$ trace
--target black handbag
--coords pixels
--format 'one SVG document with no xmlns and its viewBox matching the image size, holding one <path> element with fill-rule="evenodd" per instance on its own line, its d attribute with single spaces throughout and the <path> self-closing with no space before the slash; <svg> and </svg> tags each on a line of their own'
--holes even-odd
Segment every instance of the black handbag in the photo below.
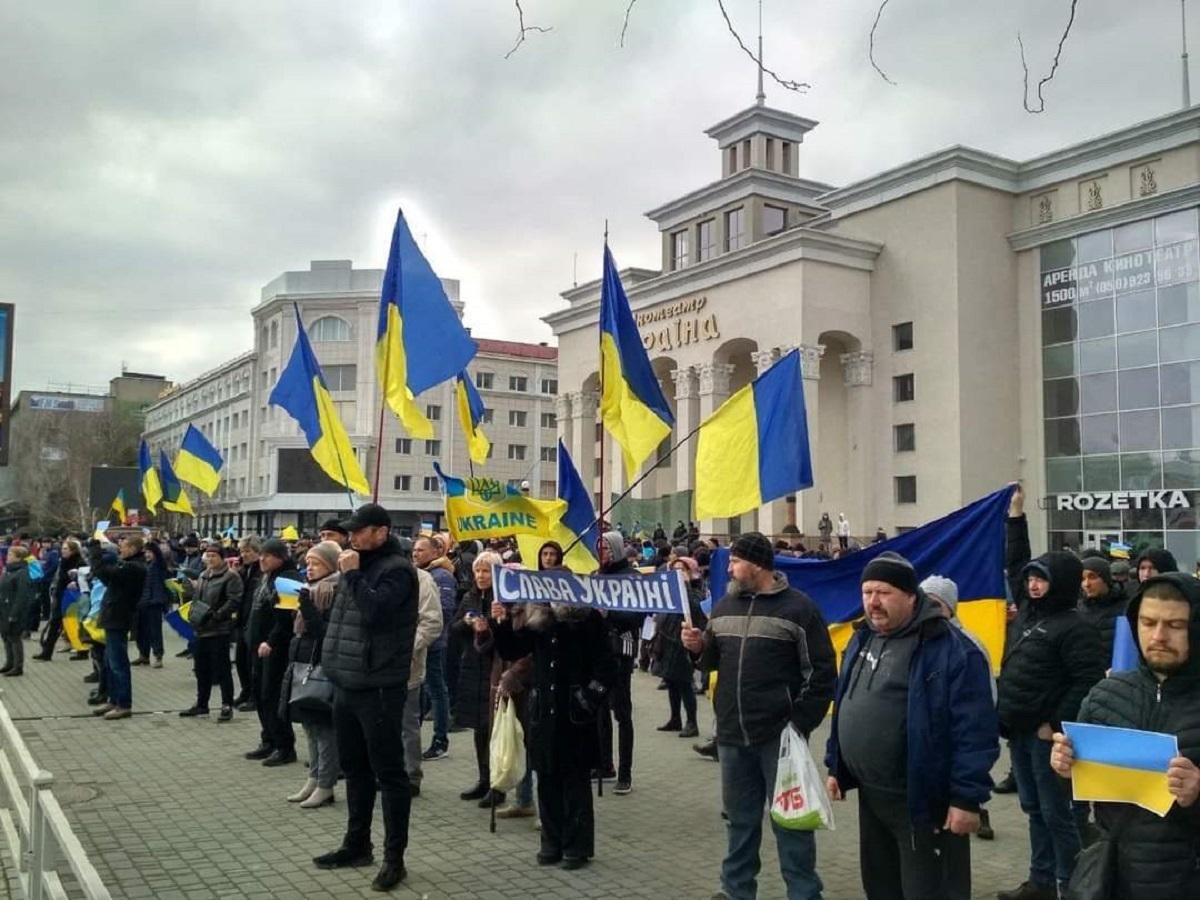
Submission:
<svg viewBox="0 0 1200 900">
<path fill-rule="evenodd" d="M 1137 810 L 1128 810 L 1116 821 L 1110 832 L 1080 853 L 1063 900 L 1117 900 L 1117 872 L 1118 858 L 1117 841 L 1121 831 Z"/>
<path fill-rule="evenodd" d="M 289 685 L 288 712 L 292 721 L 303 723 L 307 721 L 326 721 L 332 718 L 334 687 L 319 664 L 313 664 L 310 658 L 309 662 L 294 661 L 290 664 L 288 676 Z"/>
</svg>

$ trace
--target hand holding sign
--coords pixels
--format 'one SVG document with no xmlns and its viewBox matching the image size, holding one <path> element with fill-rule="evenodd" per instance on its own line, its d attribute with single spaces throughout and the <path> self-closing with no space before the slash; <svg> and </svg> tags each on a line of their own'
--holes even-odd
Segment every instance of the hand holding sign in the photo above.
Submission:
<svg viewBox="0 0 1200 900">
<path fill-rule="evenodd" d="M 703 639 L 703 631 L 697 628 L 686 625 L 681 626 L 681 641 L 684 647 L 690 652 L 696 654 L 702 652 L 704 644 Z"/>
<path fill-rule="evenodd" d="M 1200 795 L 1200 769 L 1189 758 L 1179 756 L 1171 759 L 1167 771 L 1167 778 L 1168 790 L 1176 799 L 1177 804 L 1181 807 L 1186 808 L 1192 806 Z"/>
<path fill-rule="evenodd" d="M 498 622 L 503 621 L 506 617 L 506 611 L 504 605 L 497 601 L 493 600 L 490 610 L 490 614 L 492 619 Z"/>
</svg>

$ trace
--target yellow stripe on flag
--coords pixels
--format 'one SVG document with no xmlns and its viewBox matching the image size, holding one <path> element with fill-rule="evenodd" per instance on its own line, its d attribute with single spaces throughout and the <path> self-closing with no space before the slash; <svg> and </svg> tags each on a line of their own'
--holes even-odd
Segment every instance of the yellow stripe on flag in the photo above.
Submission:
<svg viewBox="0 0 1200 900">
<path fill-rule="evenodd" d="M 600 411 L 604 427 L 611 433 L 621 449 L 627 475 L 632 481 L 643 463 L 671 432 L 671 427 L 633 393 L 623 373 L 618 349 L 612 335 L 604 332 L 601 336 L 601 364 L 603 368 L 603 392 L 600 405 Z"/>
<path fill-rule="evenodd" d="M 696 518 L 705 519 L 736 515 L 761 505 L 761 491 L 759 475 L 758 425 L 752 385 L 747 385 L 738 391 L 702 425 L 698 435 L 695 484 Z"/>
<path fill-rule="evenodd" d="M 1168 789 L 1167 772 L 1132 768 L 1076 759 L 1072 767 L 1072 783 L 1074 800 L 1081 801 L 1126 802 L 1139 806 L 1160 816 L 1165 816 L 1176 800 Z"/>
<path fill-rule="evenodd" d="M 387 330 L 376 345 L 376 365 L 388 405 L 397 416 L 408 433 L 415 438 L 432 439 L 434 435 L 433 425 L 420 409 L 407 383 L 407 364 L 403 341 L 403 326 L 397 306 L 391 303 L 387 313 L 388 323 Z"/>
</svg>

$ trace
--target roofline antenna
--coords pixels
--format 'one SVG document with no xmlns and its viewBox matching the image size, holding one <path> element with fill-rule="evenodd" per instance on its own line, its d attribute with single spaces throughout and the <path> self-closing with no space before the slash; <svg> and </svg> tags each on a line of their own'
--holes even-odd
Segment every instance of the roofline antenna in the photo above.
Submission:
<svg viewBox="0 0 1200 900">
<path fill-rule="evenodd" d="M 1182 68 L 1182 86 L 1183 108 L 1187 109 L 1191 107 L 1190 90 L 1190 79 L 1186 35 L 1186 0 L 1181 0 L 1181 36 L 1182 54 L 1181 58 Z"/>
<path fill-rule="evenodd" d="M 762 107 L 765 103 L 764 78 L 763 47 L 762 6 L 762 0 L 758 1 L 758 65 L 756 105 Z M 1186 69 L 1186 51 L 1185 53 L 1185 71 Z"/>
</svg>

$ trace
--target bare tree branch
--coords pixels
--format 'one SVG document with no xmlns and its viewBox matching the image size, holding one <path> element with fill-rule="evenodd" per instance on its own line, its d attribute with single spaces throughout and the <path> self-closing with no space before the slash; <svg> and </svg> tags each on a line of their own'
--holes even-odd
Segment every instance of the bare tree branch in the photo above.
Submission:
<svg viewBox="0 0 1200 900">
<path fill-rule="evenodd" d="M 743 52 L 758 66 L 762 66 L 763 72 L 768 75 L 778 84 L 785 89 L 797 92 L 802 92 L 809 89 L 811 85 L 807 83 L 784 79 L 774 71 L 762 65 L 762 61 L 744 42 L 732 23 L 724 4 L 723 0 L 716 0 L 728 29 Z"/>
<path fill-rule="evenodd" d="M 520 0 L 513 0 L 518 13 L 519 23 L 519 32 L 518 37 L 514 45 L 505 55 L 505 59 L 510 58 L 517 50 L 525 40 L 527 33 L 532 32 L 546 33 L 552 31 L 553 27 L 530 26 L 526 26 Z"/>
<path fill-rule="evenodd" d="M 1036 88 L 1038 107 L 1034 108 L 1030 105 L 1029 92 L 1029 69 L 1026 61 L 1024 45 L 1019 30 L 1017 36 L 1023 73 L 1023 105 L 1026 112 L 1036 114 L 1044 113 L 1045 103 L 1043 96 L 1043 86 L 1053 79 L 1060 62 L 1063 49 L 1073 26 L 1075 19 L 1078 0 L 1070 0 L 1069 18 L 1061 36 L 1048 74 L 1037 82 Z"/>
<path fill-rule="evenodd" d="M 638 0 L 629 0 L 625 13 L 623 25 L 620 37 L 620 47 L 624 48 L 626 33 L 629 25 L 630 15 L 633 8 L 637 1 Z"/>
<path fill-rule="evenodd" d="M 869 59 L 872 66 L 884 81 L 893 86 L 897 84 L 882 69 L 877 63 L 875 57 L 875 37 L 878 26 L 885 7 L 886 7 L 891 0 L 882 0 L 871 28 L 869 38 Z"/>
</svg>

